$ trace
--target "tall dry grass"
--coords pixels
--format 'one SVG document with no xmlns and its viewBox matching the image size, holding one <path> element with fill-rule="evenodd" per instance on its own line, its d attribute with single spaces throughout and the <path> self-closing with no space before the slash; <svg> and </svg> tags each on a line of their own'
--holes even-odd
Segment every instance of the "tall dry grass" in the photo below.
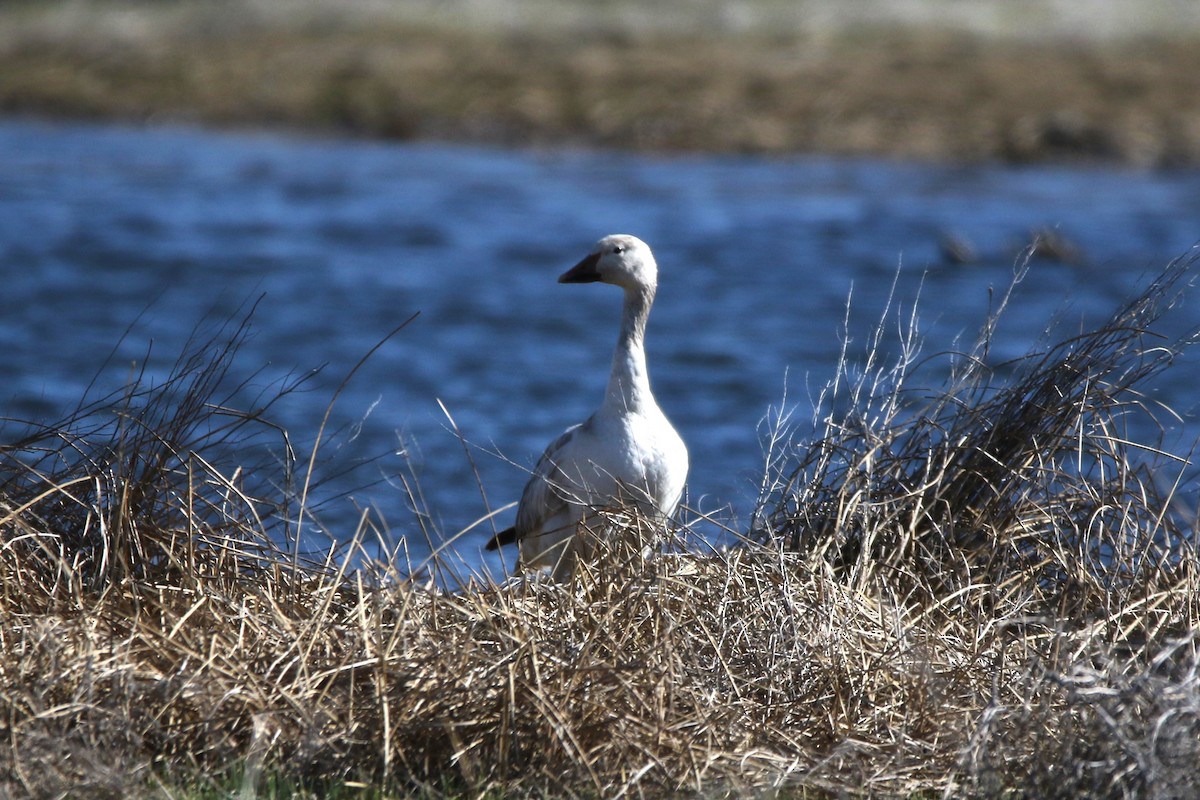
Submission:
<svg viewBox="0 0 1200 800">
<path fill-rule="evenodd" d="M 225 388 L 244 322 L 194 341 L 164 384 L 135 381 L 123 394 L 82 406 L 60 423 L 29 429 L 0 448 L 0 791 L 13 796 L 177 796 L 175 780 L 253 791 L 271 776 L 326 789 L 368 783 L 397 794 L 626 796 L 741 793 L 779 789 L 796 796 L 1191 797 L 1200 789 L 1196 534 L 1185 465 L 1156 444 L 1128 440 L 1125 418 L 1148 404 L 1139 389 L 1192 341 L 1155 339 L 1151 327 L 1174 302 L 1193 265 L 1182 260 L 1098 329 L 1047 345 L 1015 365 L 991 366 L 994 317 L 971 352 L 951 357 L 950 379 L 936 391 L 921 391 L 917 334 L 910 329 L 896 361 L 882 362 L 882 332 L 859 367 L 851 353 L 825 393 L 812 429 L 776 424 L 758 512 L 742 545 L 725 550 L 669 547 L 650 555 L 616 545 L 569 582 L 475 580 L 456 592 L 405 574 L 400 557 L 370 562 L 371 518 L 323 560 L 301 558 L 295 541 L 306 467 L 269 422 L 270 396 L 236 413 Z M 239 464 L 242 443 L 273 436 L 276 460 Z"/>
<path fill-rule="evenodd" d="M 653 152 L 821 153 L 956 162 L 1088 161 L 1166 167 L 1200 164 L 1200 7 L 1191 1 L 1009 0 L 999 15 L 993 3 L 937 0 L 830 2 L 823 0 L 700 0 L 645 2 L 381 0 L 12 0 L 0 4 L 0 111 L 12 115 L 304 129 L 374 137 L 538 146 L 586 145 Z"/>
</svg>

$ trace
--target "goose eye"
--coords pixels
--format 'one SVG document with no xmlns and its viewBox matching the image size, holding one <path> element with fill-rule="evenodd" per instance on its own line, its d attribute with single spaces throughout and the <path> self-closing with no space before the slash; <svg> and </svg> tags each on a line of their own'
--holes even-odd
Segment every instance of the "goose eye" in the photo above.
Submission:
<svg viewBox="0 0 1200 800">
<path fill-rule="evenodd" d="M 619 254 L 623 253 L 626 249 L 624 245 L 615 245 L 613 248 L 613 254 Z"/>
</svg>

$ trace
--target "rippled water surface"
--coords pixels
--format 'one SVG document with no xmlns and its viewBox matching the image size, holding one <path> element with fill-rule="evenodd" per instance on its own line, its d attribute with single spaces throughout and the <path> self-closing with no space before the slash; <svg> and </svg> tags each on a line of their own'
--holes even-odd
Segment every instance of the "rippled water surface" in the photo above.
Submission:
<svg viewBox="0 0 1200 800">
<path fill-rule="evenodd" d="M 330 424 L 347 428 L 335 465 L 386 454 L 330 486 L 357 490 L 325 507 L 333 532 L 352 529 L 357 507 L 374 506 L 418 555 L 424 549 L 397 483 L 377 481 L 410 463 L 442 528 L 455 531 L 485 512 L 473 470 L 438 404 L 440 398 L 469 442 L 487 500 L 494 508 L 515 499 L 537 454 L 563 427 L 590 414 L 603 392 L 619 311 L 620 295 L 613 287 L 558 285 L 555 279 L 603 234 L 629 231 L 649 241 L 659 258 L 661 284 L 647 339 L 654 390 L 691 450 L 690 503 L 709 512 L 729 506 L 742 518 L 750 511 L 761 454 L 758 423 L 783 397 L 804 417 L 816 392 L 831 376 L 846 326 L 852 355 L 862 347 L 897 281 L 896 300 L 907 310 L 917 298 L 926 353 L 938 353 L 979 328 L 996 290 L 1009 284 L 1016 253 L 1033 228 L 1053 227 L 1079 248 L 1079 263 L 1035 260 L 999 330 L 998 358 L 1025 353 L 1054 316 L 1069 330 L 1100 319 L 1200 239 L 1200 174 L 1054 168 L 950 167 L 812 158 L 650 157 L 584 152 L 517 152 L 459 147 L 301 139 L 277 136 L 8 122 L 0 124 L 0 263 L 3 267 L 0 414 L 47 420 L 74 406 L 116 345 L 117 350 L 97 380 L 101 389 L 120 387 L 135 363 L 165 370 L 202 317 L 225 318 L 265 293 L 234 371 L 258 385 L 326 365 L 304 392 L 290 396 L 275 412 L 299 448 L 313 439 L 337 383 L 388 331 L 416 312 L 421 315 L 359 369 L 337 400 Z M 1153 384 L 1156 395 L 1188 415 L 1182 435 L 1192 437 L 1200 368 L 1192 355 Z M 938 242 L 948 233 L 972 244 L 979 260 L 966 266 L 944 260 Z M 1200 321 L 1200 303 L 1194 296 L 1166 326 L 1175 332 Z M 478 559 L 483 529 L 459 547 L 468 562 Z"/>
</svg>

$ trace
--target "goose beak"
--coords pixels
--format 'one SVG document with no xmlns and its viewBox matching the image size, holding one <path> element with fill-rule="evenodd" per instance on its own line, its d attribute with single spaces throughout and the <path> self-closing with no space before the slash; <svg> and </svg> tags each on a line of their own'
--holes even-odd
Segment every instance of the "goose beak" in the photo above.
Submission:
<svg viewBox="0 0 1200 800">
<path fill-rule="evenodd" d="M 600 253 L 596 252 L 588 256 L 559 277 L 558 283 L 583 283 L 600 281 L 601 277 L 597 269 L 597 265 L 600 259 Z"/>
</svg>

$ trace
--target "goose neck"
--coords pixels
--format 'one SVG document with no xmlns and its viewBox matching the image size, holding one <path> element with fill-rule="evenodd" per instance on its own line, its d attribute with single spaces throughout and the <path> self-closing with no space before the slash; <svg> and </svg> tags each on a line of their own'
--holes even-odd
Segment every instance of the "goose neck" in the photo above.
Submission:
<svg viewBox="0 0 1200 800">
<path fill-rule="evenodd" d="M 645 329 L 655 292 L 654 287 L 640 287 L 625 290 L 622 320 L 606 396 L 606 404 L 614 407 L 619 411 L 636 411 L 654 404 L 651 394 L 644 347 Z"/>
</svg>

